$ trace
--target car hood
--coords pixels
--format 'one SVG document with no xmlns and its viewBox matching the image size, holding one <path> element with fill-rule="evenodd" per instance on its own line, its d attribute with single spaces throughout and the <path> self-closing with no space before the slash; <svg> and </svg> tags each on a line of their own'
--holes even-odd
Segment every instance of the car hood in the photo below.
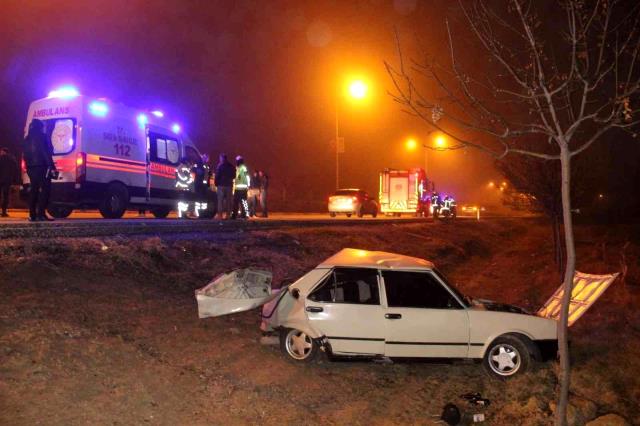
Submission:
<svg viewBox="0 0 640 426">
<path fill-rule="evenodd" d="M 513 305 L 493 301 L 484 299 L 472 299 L 473 304 L 472 307 L 474 309 L 491 311 L 504 312 L 519 314 L 531 315 L 531 313 L 524 309 L 520 307 Z"/>
</svg>

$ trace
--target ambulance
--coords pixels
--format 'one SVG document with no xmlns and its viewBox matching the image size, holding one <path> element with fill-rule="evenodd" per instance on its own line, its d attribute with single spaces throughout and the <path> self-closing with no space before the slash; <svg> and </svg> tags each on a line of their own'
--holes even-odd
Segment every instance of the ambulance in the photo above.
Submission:
<svg viewBox="0 0 640 426">
<path fill-rule="evenodd" d="M 53 180 L 48 211 L 54 218 L 68 217 L 74 209 L 98 209 L 104 218 L 121 218 L 127 209 L 148 209 L 156 218 L 165 218 L 173 210 L 179 209 L 181 214 L 189 206 L 194 206 L 196 215 L 213 216 L 216 204 L 206 182 L 207 176 L 197 175 L 193 170 L 202 170 L 204 165 L 202 157 L 196 146 L 182 130 L 179 124 L 168 120 L 161 111 L 146 112 L 104 99 L 83 96 L 73 88 L 63 88 L 50 93 L 48 97 L 30 103 L 26 122 L 25 135 L 32 120 L 37 119 L 44 123 L 45 131 L 53 147 L 53 158 L 59 173 L 58 179 Z M 28 192 L 29 181 L 23 161 L 22 168 L 24 190 Z M 195 178 L 206 179 L 201 184 Z"/>
</svg>

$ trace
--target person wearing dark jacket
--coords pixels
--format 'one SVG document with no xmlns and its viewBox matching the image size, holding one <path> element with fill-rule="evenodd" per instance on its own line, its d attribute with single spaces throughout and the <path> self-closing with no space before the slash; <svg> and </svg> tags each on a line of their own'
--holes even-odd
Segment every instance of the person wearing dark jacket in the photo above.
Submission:
<svg viewBox="0 0 640 426">
<path fill-rule="evenodd" d="M 2 217 L 8 217 L 7 211 L 9 203 L 9 197 L 11 185 L 15 182 L 15 178 L 17 174 L 18 167 L 15 159 L 11 156 L 6 148 L 2 147 L 0 149 L 0 206 L 1 210 L 0 215 Z"/>
<path fill-rule="evenodd" d="M 249 189 L 248 192 L 248 196 L 249 216 L 253 217 L 257 215 L 257 208 L 259 203 L 260 191 L 260 180 L 257 171 L 254 171 L 253 175 L 251 176 Z"/>
<path fill-rule="evenodd" d="M 51 186 L 51 172 L 56 170 L 52 156 L 53 152 L 53 148 L 51 143 L 44 132 L 44 126 L 42 121 L 35 119 L 30 123 L 28 134 L 23 143 L 24 159 L 30 182 L 30 193 L 29 208 L 30 212 L 29 221 L 51 221 L 52 219 L 47 217 L 45 212 L 48 203 Z"/>
<path fill-rule="evenodd" d="M 218 207 L 218 214 L 220 218 L 228 218 L 231 212 L 232 204 L 232 193 L 233 183 L 236 173 L 236 169 L 228 160 L 225 153 L 219 155 L 219 162 L 216 168 L 214 182 L 216 187 Z"/>
</svg>

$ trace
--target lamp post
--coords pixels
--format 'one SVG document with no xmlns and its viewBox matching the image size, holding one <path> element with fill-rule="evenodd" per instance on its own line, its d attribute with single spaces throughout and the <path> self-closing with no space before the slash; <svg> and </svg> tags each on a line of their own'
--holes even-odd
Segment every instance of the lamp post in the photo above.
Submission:
<svg viewBox="0 0 640 426">
<path fill-rule="evenodd" d="M 338 91 L 336 95 L 335 133 L 336 153 L 336 189 L 339 189 L 339 154 L 344 152 L 344 137 L 341 139 L 339 135 L 339 115 L 340 91 Z M 368 88 L 367 84 L 361 80 L 354 80 L 348 84 L 348 96 L 355 100 L 362 100 L 367 96 Z"/>
</svg>

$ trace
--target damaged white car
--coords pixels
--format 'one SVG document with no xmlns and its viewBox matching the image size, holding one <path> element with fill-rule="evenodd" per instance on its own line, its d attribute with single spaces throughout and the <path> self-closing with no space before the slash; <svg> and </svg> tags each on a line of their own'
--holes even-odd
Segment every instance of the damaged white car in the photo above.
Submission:
<svg viewBox="0 0 640 426">
<path fill-rule="evenodd" d="M 279 332 L 281 350 L 294 361 L 308 361 L 313 359 L 321 348 L 333 356 L 456 358 L 479 359 L 490 374 L 503 379 L 526 371 L 532 361 L 555 355 L 557 348 L 557 324 L 555 320 L 534 315 L 514 306 L 472 299 L 460 293 L 426 260 L 391 253 L 344 249 L 319 265 L 287 288 L 274 300 L 263 308 L 263 330 Z"/>
</svg>

